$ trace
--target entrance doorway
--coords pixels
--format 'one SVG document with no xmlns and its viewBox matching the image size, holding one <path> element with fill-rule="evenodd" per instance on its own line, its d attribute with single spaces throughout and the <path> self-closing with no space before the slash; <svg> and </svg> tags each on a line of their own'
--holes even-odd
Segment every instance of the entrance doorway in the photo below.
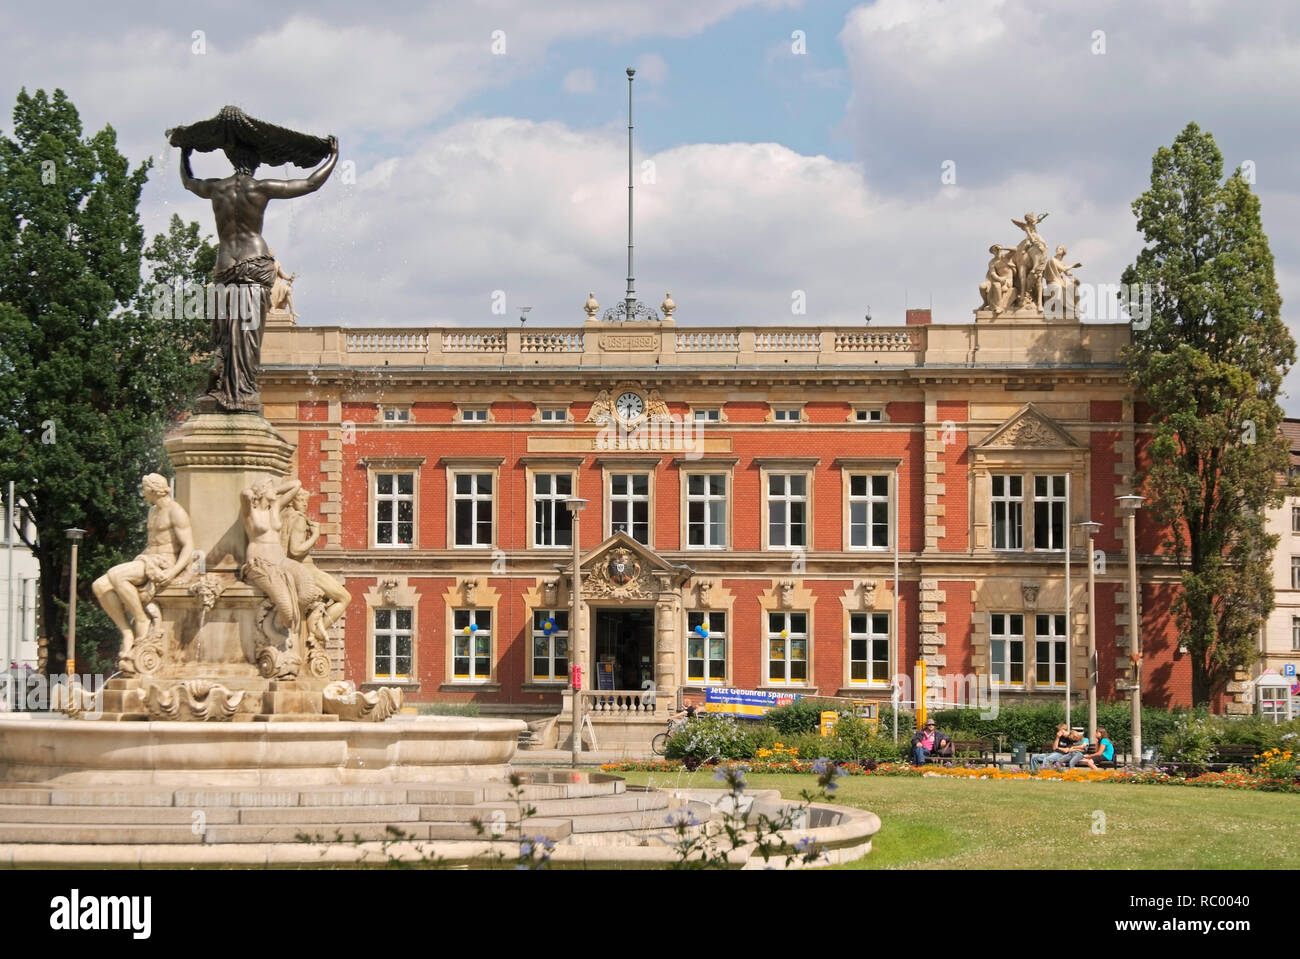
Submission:
<svg viewBox="0 0 1300 959">
<path fill-rule="evenodd" d="M 654 608 L 595 609 L 595 689 L 641 690 L 645 681 L 654 679 L 653 646 L 654 624 Z"/>
</svg>

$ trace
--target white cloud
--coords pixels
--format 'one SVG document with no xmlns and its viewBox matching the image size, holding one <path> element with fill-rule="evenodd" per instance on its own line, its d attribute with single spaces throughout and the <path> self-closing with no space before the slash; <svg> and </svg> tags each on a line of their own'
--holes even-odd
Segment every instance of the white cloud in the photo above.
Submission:
<svg viewBox="0 0 1300 959">
<path fill-rule="evenodd" d="M 649 53 L 640 57 L 637 62 L 637 78 L 649 85 L 654 86 L 660 85 L 667 79 L 668 71 L 668 66 L 663 57 L 655 53 Z"/>
<path fill-rule="evenodd" d="M 305 323 L 474 325 L 502 323 L 490 310 L 492 291 L 506 290 L 510 311 L 527 302 L 537 324 L 578 324 L 588 289 L 608 306 L 621 295 L 625 270 L 625 143 L 616 131 L 579 132 L 558 124 L 498 118 L 464 122 L 430 137 L 409 154 L 363 172 L 355 186 L 331 183 L 318 195 L 272 206 L 265 232 L 289 269 L 301 273 L 295 301 Z M 692 144 L 655 154 L 656 183 L 636 188 L 637 282 L 642 299 L 655 305 L 672 289 L 682 323 L 802 322 L 859 323 L 869 304 L 878 325 L 901 323 L 904 305 L 927 305 L 932 295 L 937 321 L 969 321 L 991 242 L 1012 242 L 1023 196 L 1042 197 L 1056 216 L 1072 190 L 1064 178 L 1020 177 L 990 190 L 937 190 L 920 201 L 893 198 L 867 188 L 858 167 L 821 156 L 803 156 L 780 144 Z M 1132 225 L 1088 204 L 1078 204 L 1043 229 L 1052 244 L 1064 240 L 1092 277 L 1114 278 L 1135 247 L 1120 252 L 1113 241 Z M 806 291 L 808 316 L 791 316 L 791 294 Z"/>
<path fill-rule="evenodd" d="M 593 93 L 596 89 L 596 79 L 594 71 L 589 68 L 578 68 L 568 72 L 563 79 L 563 88 L 567 93 L 582 94 Z"/>
</svg>

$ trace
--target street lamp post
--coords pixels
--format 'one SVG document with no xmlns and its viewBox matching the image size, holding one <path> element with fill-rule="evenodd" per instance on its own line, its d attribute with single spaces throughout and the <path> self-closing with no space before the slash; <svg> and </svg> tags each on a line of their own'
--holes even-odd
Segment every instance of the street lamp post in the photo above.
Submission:
<svg viewBox="0 0 1300 959">
<path fill-rule="evenodd" d="M 570 687 L 572 698 L 572 738 L 571 761 L 573 767 L 578 768 L 581 749 L 581 693 L 576 682 L 577 670 L 585 658 L 580 647 L 581 572 L 580 567 L 581 556 L 579 530 L 580 526 L 580 514 L 588 501 L 577 497 L 569 497 L 564 502 L 571 516 L 573 558 L 569 639 Z"/>
<path fill-rule="evenodd" d="M 71 545 L 69 612 L 67 646 L 67 663 L 65 671 L 71 683 L 71 677 L 75 674 L 75 640 L 76 620 L 78 545 L 86 532 L 82 529 L 74 527 L 64 530 Z"/>
<path fill-rule="evenodd" d="M 1131 725 L 1131 744 L 1132 757 L 1138 764 L 1142 765 L 1141 714 L 1141 644 L 1139 624 L 1139 599 L 1137 574 L 1135 521 L 1137 511 L 1146 499 L 1136 493 L 1117 497 L 1117 502 L 1127 514 L 1127 529 L 1130 648 L 1132 666 Z"/>
<path fill-rule="evenodd" d="M 1093 520 L 1076 524 L 1085 531 L 1088 539 L 1087 558 L 1088 582 L 1088 728 L 1090 737 L 1097 727 L 1097 687 L 1098 677 L 1096 647 L 1095 578 L 1094 552 L 1095 548 L 1095 537 L 1101 528 L 1101 524 Z"/>
</svg>

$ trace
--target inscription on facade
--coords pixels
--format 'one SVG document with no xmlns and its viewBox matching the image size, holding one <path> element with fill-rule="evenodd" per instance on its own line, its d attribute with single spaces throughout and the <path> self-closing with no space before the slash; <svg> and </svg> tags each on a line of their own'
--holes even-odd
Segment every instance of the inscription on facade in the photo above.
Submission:
<svg viewBox="0 0 1300 959">
<path fill-rule="evenodd" d="M 659 350 L 659 336 L 655 334 L 611 334 L 600 337 L 600 345 L 602 350 L 608 352 L 655 351 Z"/>
</svg>

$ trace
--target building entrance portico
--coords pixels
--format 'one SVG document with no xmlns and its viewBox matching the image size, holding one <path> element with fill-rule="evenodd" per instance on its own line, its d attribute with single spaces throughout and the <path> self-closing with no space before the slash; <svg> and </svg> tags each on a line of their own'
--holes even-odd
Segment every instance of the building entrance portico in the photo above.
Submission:
<svg viewBox="0 0 1300 959">
<path fill-rule="evenodd" d="M 646 743 L 655 730 L 644 724 L 658 725 L 663 713 L 674 711 L 680 682 L 679 653 L 682 640 L 682 585 L 691 574 L 690 568 L 676 565 L 619 531 L 581 558 L 581 608 L 575 661 L 584 667 L 583 712 L 597 722 L 601 748 L 622 743 Z M 561 742 L 568 731 L 565 721 L 567 710 L 560 711 Z"/>
<path fill-rule="evenodd" d="M 648 684 L 654 682 L 654 608 L 650 606 L 627 608 L 598 608 L 591 611 L 595 621 L 593 657 L 591 665 L 592 688 L 631 690 L 655 688 Z"/>
</svg>

